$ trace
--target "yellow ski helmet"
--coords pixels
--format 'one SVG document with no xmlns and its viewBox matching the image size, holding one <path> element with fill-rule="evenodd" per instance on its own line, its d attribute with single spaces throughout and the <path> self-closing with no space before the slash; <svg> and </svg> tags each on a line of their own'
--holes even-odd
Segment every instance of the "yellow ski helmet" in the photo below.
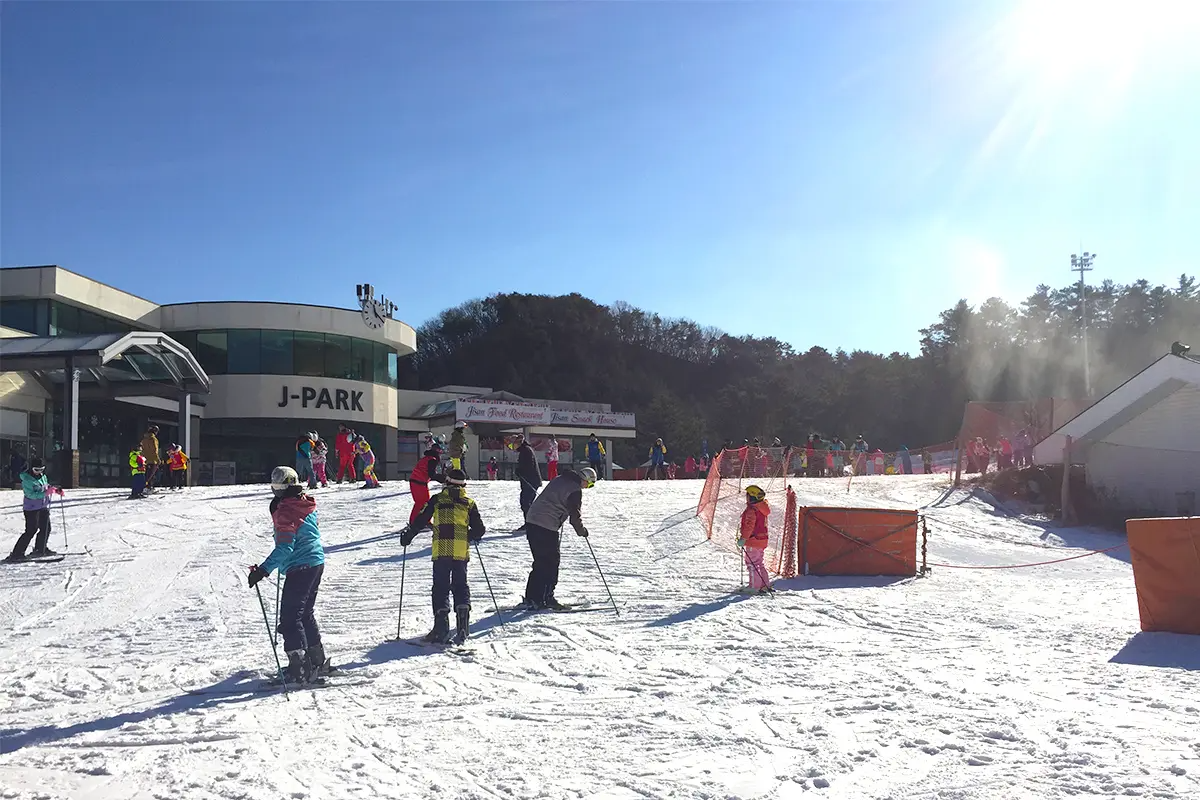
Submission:
<svg viewBox="0 0 1200 800">
<path fill-rule="evenodd" d="M 745 488 L 745 492 L 750 502 L 755 503 L 763 501 L 765 498 L 765 491 L 760 487 L 756 485 L 750 485 Z"/>
</svg>

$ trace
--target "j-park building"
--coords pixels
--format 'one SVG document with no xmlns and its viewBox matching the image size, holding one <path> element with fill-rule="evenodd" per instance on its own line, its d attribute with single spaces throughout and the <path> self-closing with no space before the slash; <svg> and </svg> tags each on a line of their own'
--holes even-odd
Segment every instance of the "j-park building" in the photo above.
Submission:
<svg viewBox="0 0 1200 800">
<path fill-rule="evenodd" d="M 503 444 L 514 432 L 525 432 L 543 457 L 550 437 L 559 440 L 561 461 L 581 460 L 588 435 L 595 432 L 611 454 L 612 439 L 635 436 L 634 415 L 615 412 L 606 404 L 527 399 L 488 387 L 448 386 L 425 392 L 399 388 L 413 383 L 407 362 L 417 346 L 415 329 L 391 317 L 395 307 L 366 284 L 358 287 L 358 309 L 271 302 L 204 302 L 160 305 L 57 266 L 0 268 L 0 465 L 8 465 L 11 452 L 44 457 L 60 483 L 70 486 L 120 485 L 128 482 L 128 453 L 149 424 L 158 425 L 161 444 L 179 443 L 192 458 L 191 483 L 264 482 L 275 465 L 291 463 L 299 434 L 312 429 L 332 444 L 339 424 L 346 424 L 371 442 L 382 478 L 405 478 L 429 434 L 449 433 L 457 419 L 468 422 L 470 451 L 464 465 L 471 477 L 484 477 L 486 463 L 495 456 L 501 478 L 510 474 L 515 455 Z"/>
</svg>

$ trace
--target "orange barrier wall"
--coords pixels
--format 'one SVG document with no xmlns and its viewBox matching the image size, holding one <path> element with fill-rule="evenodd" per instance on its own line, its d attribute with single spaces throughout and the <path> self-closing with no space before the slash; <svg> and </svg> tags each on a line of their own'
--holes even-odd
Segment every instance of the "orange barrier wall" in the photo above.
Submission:
<svg viewBox="0 0 1200 800">
<path fill-rule="evenodd" d="M 1132 519 L 1127 521 L 1127 533 L 1133 569 L 1142 630 L 1200 635 L 1200 517 Z"/>
<path fill-rule="evenodd" d="M 915 511 L 880 509 L 807 507 L 800 509 L 800 565 L 803 572 L 814 575 L 886 575 L 911 576 L 916 574 L 916 546 L 919 514 Z"/>
</svg>

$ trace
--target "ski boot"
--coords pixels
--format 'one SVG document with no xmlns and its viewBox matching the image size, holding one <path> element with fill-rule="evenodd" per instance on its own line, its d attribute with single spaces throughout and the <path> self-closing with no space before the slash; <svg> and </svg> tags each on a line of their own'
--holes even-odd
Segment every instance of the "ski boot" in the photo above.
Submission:
<svg viewBox="0 0 1200 800">
<path fill-rule="evenodd" d="M 284 672 L 284 679 L 288 684 L 301 685 L 309 681 L 311 672 L 307 658 L 304 650 L 287 651 L 288 663 Z"/>
<path fill-rule="evenodd" d="M 557 600 L 555 597 L 551 596 L 542 602 L 539 607 L 543 609 L 554 611 L 562 611 L 567 609 L 568 607 Z"/>
<path fill-rule="evenodd" d="M 310 646 L 306 652 L 310 674 L 314 678 L 323 678 L 327 676 L 339 674 L 340 670 L 331 664 L 331 658 L 326 657 L 323 645 L 317 645 L 315 646 Z"/>
<path fill-rule="evenodd" d="M 469 605 L 461 605 L 456 607 L 456 631 L 453 637 L 453 643 L 457 645 L 463 645 L 468 637 L 469 633 L 470 612 L 471 608 Z"/>
<path fill-rule="evenodd" d="M 427 642 L 438 644 L 445 644 L 451 642 L 451 635 L 449 629 L 449 609 L 440 609 L 435 612 L 435 619 L 433 628 L 423 639 Z"/>
</svg>

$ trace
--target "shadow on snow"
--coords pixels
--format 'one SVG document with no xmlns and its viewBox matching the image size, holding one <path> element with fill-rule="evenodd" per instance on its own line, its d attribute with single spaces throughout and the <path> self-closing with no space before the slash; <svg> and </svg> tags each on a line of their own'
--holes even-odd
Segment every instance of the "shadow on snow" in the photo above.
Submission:
<svg viewBox="0 0 1200 800">
<path fill-rule="evenodd" d="M 1200 636 L 1196 636 L 1161 632 L 1142 632 L 1133 636 L 1120 651 L 1110 659 L 1110 663 L 1179 669 L 1192 671 L 1200 670 Z"/>
</svg>

